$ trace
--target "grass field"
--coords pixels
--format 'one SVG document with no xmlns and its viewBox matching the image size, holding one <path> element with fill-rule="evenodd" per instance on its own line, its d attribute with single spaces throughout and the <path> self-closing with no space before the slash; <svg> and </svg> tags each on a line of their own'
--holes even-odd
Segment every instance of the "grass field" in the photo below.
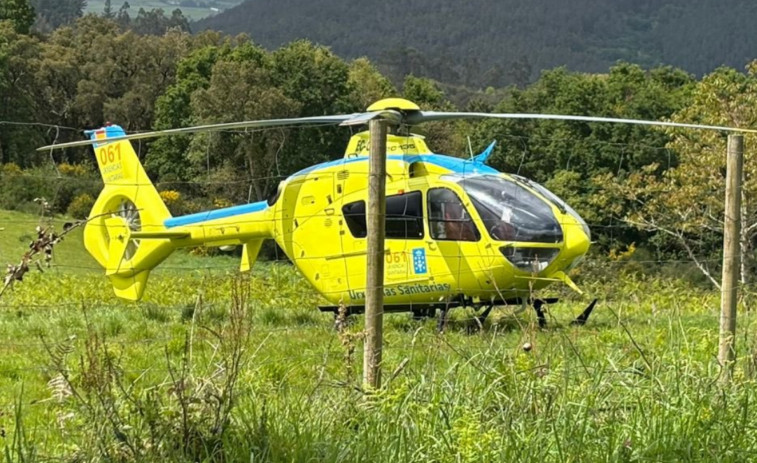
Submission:
<svg viewBox="0 0 757 463">
<path fill-rule="evenodd" d="M 135 17 L 141 7 L 147 10 L 158 8 L 163 9 L 168 15 L 177 8 L 181 9 L 184 15 L 191 20 L 198 20 L 212 15 L 241 3 L 244 0 L 215 0 L 215 7 L 218 11 L 209 8 L 189 7 L 181 7 L 178 1 L 154 0 L 131 0 L 129 12 L 132 17 Z M 105 0 L 88 0 L 85 13 L 92 13 L 99 14 L 104 11 Z M 118 11 L 124 1 L 119 0 L 114 0 L 111 2 L 113 10 Z"/>
<path fill-rule="evenodd" d="M 732 387 L 718 386 L 718 294 L 679 282 L 585 266 L 581 281 L 588 294 L 601 298 L 596 313 L 585 328 L 568 325 L 589 299 L 567 295 L 567 301 L 551 308 L 549 329 L 539 329 L 530 311 L 517 316 L 500 309 L 479 332 L 470 332 L 472 312 L 457 311 L 444 334 L 437 334 L 435 321 L 416 322 L 405 313 L 385 317 L 384 389 L 368 393 L 361 390 L 361 316 L 341 334 L 334 329 L 332 317 L 318 313 L 319 298 L 288 264 L 259 262 L 250 276 L 236 276 L 237 259 L 176 254 L 151 276 L 144 302 L 128 303 L 115 299 L 104 277 L 84 251 L 76 234 L 57 246 L 54 268 L 44 273 L 33 272 L 0 299 L 0 427 L 7 461 L 441 461 L 629 462 L 634 461 L 750 461 L 757 450 L 755 402 L 753 316 L 748 311 L 739 318 L 739 358 Z M 0 260 L 12 262 L 23 252 L 37 218 L 0 210 Z"/>
</svg>

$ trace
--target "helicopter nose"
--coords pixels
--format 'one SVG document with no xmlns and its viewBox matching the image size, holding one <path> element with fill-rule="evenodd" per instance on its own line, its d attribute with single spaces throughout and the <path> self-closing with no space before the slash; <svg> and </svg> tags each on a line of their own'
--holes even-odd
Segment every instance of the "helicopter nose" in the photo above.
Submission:
<svg viewBox="0 0 757 463">
<path fill-rule="evenodd" d="M 587 253 L 590 246 L 590 232 L 588 228 L 581 223 L 575 222 L 563 225 L 564 233 L 564 246 L 561 254 L 560 259 L 565 267 L 571 267 L 577 263 L 579 259 Z"/>
</svg>

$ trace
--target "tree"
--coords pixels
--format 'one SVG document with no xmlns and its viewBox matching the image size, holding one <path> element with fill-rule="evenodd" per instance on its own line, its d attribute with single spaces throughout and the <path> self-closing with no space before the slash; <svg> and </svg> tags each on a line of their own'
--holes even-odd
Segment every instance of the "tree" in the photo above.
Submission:
<svg viewBox="0 0 757 463">
<path fill-rule="evenodd" d="M 174 82 L 177 63 L 191 48 L 194 38 L 182 32 L 172 32 L 161 37 L 151 36 L 140 36 L 130 31 L 125 32 L 113 21 L 96 15 L 89 15 L 68 26 L 62 27 L 54 31 L 42 46 L 41 59 L 35 73 L 36 90 L 35 103 L 38 108 L 37 121 L 83 128 L 99 127 L 110 120 L 131 131 L 150 129 L 153 125 L 155 100 Z M 89 158 L 89 152 L 83 149 L 66 151 L 64 156 L 70 161 Z M 81 136 L 75 132 L 64 132 L 58 142 Z"/>
<path fill-rule="evenodd" d="M 272 53 L 272 76 L 274 84 L 281 89 L 285 96 L 300 104 L 297 116 L 302 117 L 355 112 L 364 110 L 354 100 L 349 78 L 349 67 L 345 62 L 325 47 L 314 45 L 307 41 L 296 41 Z M 303 128 L 290 130 L 285 144 L 279 157 L 281 174 L 288 174 L 317 163 L 333 159 L 342 156 L 350 134 L 342 128 L 334 127 L 325 128 Z"/>
<path fill-rule="evenodd" d="M 355 103 L 358 108 L 365 109 L 376 101 L 396 95 L 397 91 L 394 87 L 389 79 L 382 75 L 370 61 L 366 58 L 359 58 L 350 63 L 349 70 L 348 85 L 351 89 Z"/>
<path fill-rule="evenodd" d="M 461 128 L 468 127 L 467 123 L 462 121 L 445 121 L 428 123 L 413 128 L 413 131 L 427 137 L 431 149 L 438 153 L 453 155 L 465 156 L 467 151 L 465 138 L 461 132 Z M 445 98 L 445 94 L 434 80 L 426 78 L 407 75 L 403 84 L 403 97 L 415 103 L 424 110 L 430 110 L 451 111 L 455 110 L 454 105 Z"/>
<path fill-rule="evenodd" d="M 27 0 L 0 0 L 0 21 L 7 20 L 12 23 L 16 32 L 23 34 L 28 34 L 35 18 L 35 14 L 34 9 Z"/>
<path fill-rule="evenodd" d="M 185 17 L 180 9 L 174 9 L 169 17 L 162 8 L 156 8 L 150 9 L 140 8 L 137 13 L 136 17 L 132 18 L 129 13 L 130 5 L 128 1 L 122 4 L 117 13 L 103 16 L 114 19 L 121 27 L 132 30 L 138 34 L 143 35 L 162 35 L 171 30 L 178 30 L 186 32 L 190 32 L 189 20 Z"/>
<path fill-rule="evenodd" d="M 31 165 L 41 157 L 34 149 L 42 140 L 43 133 L 38 125 L 23 125 L 24 122 L 33 122 L 36 109 L 36 90 L 34 76 L 40 51 L 40 44 L 35 38 L 17 32 L 12 22 L 3 20 L 0 24 L 0 120 L 18 122 L 22 124 L 0 124 L 0 163 L 13 162 L 25 167 Z"/>
<path fill-rule="evenodd" d="M 144 35 L 162 35 L 172 29 L 177 29 L 182 31 L 189 32 L 190 28 L 188 19 L 184 16 L 180 9 L 175 9 L 170 16 L 166 16 L 164 10 L 159 8 L 155 9 L 147 10 L 140 8 L 136 17 L 129 22 L 129 27 L 139 34 Z"/>
<path fill-rule="evenodd" d="M 532 68 L 528 58 L 526 55 L 521 55 L 511 63 L 510 70 L 508 76 L 513 84 L 523 89 L 531 80 Z M 501 80 L 496 80 L 492 79 L 490 85 L 502 84 Z"/>
<path fill-rule="evenodd" d="M 199 90 L 209 87 L 215 64 L 220 60 L 241 61 L 245 60 L 260 63 L 269 59 L 266 51 L 243 38 L 238 41 L 227 39 L 222 45 L 210 44 L 198 47 L 179 60 L 176 69 L 176 81 L 158 97 L 155 106 L 155 118 L 154 129 L 159 130 L 188 126 L 198 123 L 198 117 L 193 110 L 191 103 L 192 95 Z M 192 166 L 188 165 L 185 159 L 192 137 L 188 136 L 177 136 L 158 139 L 152 144 L 145 161 L 146 167 L 151 173 L 165 180 L 173 179 L 184 181 L 189 180 L 198 172 L 192 172 Z M 209 37 L 202 34 L 196 38 L 200 43 L 211 42 L 218 42 L 217 38 Z"/>
<path fill-rule="evenodd" d="M 34 5 L 37 15 L 37 28 L 45 32 L 49 32 L 61 26 L 71 24 L 77 19 L 82 17 L 86 4 L 86 0 L 34 0 Z"/>
<path fill-rule="evenodd" d="M 718 265 L 712 266 L 709 260 L 719 254 L 722 241 L 724 205 L 726 136 L 720 132 L 709 130 L 676 129 L 667 131 L 671 139 L 668 147 L 677 153 L 679 164 L 666 172 L 662 178 L 648 174 L 654 169 L 654 165 L 629 177 L 621 189 L 627 197 L 638 204 L 638 210 L 627 219 L 640 228 L 670 237 L 673 245 L 679 245 L 716 287 L 720 284 L 713 275 Z M 748 65 L 746 75 L 730 68 L 721 68 L 703 78 L 696 87 L 691 103 L 676 113 L 672 119 L 679 122 L 740 127 L 753 127 L 757 118 L 757 61 Z M 754 262 L 753 252 L 757 241 L 757 208 L 754 201 L 757 193 L 757 161 L 754 147 L 757 137 L 745 135 L 744 183 L 742 190 L 742 228 L 741 243 L 742 255 L 741 282 L 746 284 Z"/>
<path fill-rule="evenodd" d="M 427 78 L 417 77 L 411 74 L 405 77 L 403 88 L 403 93 L 404 97 L 426 108 L 434 108 L 443 106 L 445 102 L 444 94 L 435 81 Z"/>
<path fill-rule="evenodd" d="M 103 12 L 103 17 L 104 17 L 108 19 L 114 19 L 116 18 L 116 14 L 113 9 L 111 0 L 105 0 Z"/>
<path fill-rule="evenodd" d="M 195 91 L 192 95 L 192 108 L 199 122 L 204 124 L 230 121 L 267 119 L 293 117 L 298 114 L 301 104 L 284 95 L 281 89 L 274 86 L 270 69 L 250 61 L 223 60 L 215 64 L 209 86 Z M 234 131 L 230 133 L 203 134 L 194 139 L 188 157 L 190 161 L 201 169 L 209 163 L 211 167 L 228 167 L 235 172 L 238 184 L 240 169 L 245 168 L 257 200 L 264 199 L 276 184 L 276 177 L 280 175 L 278 157 L 286 136 L 285 132 L 274 130 L 262 131 Z M 247 185 L 242 185 L 241 197 L 227 198 L 237 202 L 247 200 Z"/>
<path fill-rule="evenodd" d="M 128 10 L 130 9 L 130 5 L 128 1 L 125 1 L 121 6 L 118 11 L 116 15 L 116 21 L 119 25 L 123 27 L 129 27 L 131 20 Z"/>
</svg>

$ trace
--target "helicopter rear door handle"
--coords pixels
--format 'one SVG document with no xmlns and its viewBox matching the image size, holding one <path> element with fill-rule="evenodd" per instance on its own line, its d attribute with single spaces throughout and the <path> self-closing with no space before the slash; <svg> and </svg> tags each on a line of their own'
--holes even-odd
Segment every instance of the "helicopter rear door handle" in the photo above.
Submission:
<svg viewBox="0 0 757 463">
<path fill-rule="evenodd" d="M 435 251 L 437 247 L 435 242 L 433 241 L 426 241 L 426 242 L 428 246 L 429 250 Z"/>
</svg>

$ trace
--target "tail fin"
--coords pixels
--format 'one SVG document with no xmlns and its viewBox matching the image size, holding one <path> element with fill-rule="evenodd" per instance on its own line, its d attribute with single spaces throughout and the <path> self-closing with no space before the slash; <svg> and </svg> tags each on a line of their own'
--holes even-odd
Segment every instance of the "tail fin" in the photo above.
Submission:
<svg viewBox="0 0 757 463">
<path fill-rule="evenodd" d="M 165 231 L 164 221 L 172 216 L 154 186 L 147 176 L 130 142 L 125 140 L 108 143 L 108 138 L 126 135 L 120 126 L 111 125 L 87 133 L 94 140 L 103 140 L 94 145 L 94 151 L 104 184 L 104 188 L 94 204 L 84 231 L 85 248 L 104 267 L 117 295 L 124 299 L 139 300 L 143 294 L 149 271 L 166 258 L 173 250 L 169 240 L 136 238 L 132 235 Z"/>
</svg>

